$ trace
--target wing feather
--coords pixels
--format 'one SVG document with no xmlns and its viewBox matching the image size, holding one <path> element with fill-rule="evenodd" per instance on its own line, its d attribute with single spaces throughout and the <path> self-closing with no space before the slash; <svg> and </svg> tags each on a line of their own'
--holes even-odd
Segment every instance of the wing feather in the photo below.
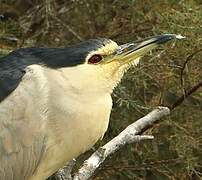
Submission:
<svg viewBox="0 0 202 180">
<path fill-rule="evenodd" d="M 26 142 L 28 137 L 30 137 L 30 134 L 35 133 L 33 134 L 37 133 L 31 130 L 28 132 L 27 130 L 23 136 L 22 136 L 12 131 L 8 130 L 9 129 L 5 127 L 0 129 L 0 177 L 1 180 L 14 180 L 18 179 L 23 180 L 27 180 L 29 176 L 33 174 L 39 163 L 41 159 L 44 149 L 45 139 L 43 135 L 30 139 L 29 143 Z M 24 128 L 19 127 L 14 131 L 20 131 Z M 22 139 L 17 138 L 14 136 L 20 137 Z M 3 131 L 5 133 L 1 133 Z"/>
<path fill-rule="evenodd" d="M 0 180 L 27 180 L 31 176 L 32 176 L 39 164 L 43 156 L 46 146 L 46 134 L 44 129 L 46 121 L 45 122 L 46 112 L 44 109 L 46 105 L 45 101 L 40 95 L 44 96 L 43 91 L 44 86 L 38 81 L 38 75 L 33 71 L 26 72 L 26 68 L 23 77 L 17 76 L 18 78 L 20 77 L 20 87 L 18 84 L 14 91 L 2 101 L 2 97 L 5 98 L 5 96 L 1 96 L 2 94 L 2 87 L 8 91 L 12 89 L 11 86 L 12 82 L 9 83 L 9 85 L 4 85 L 5 81 L 5 77 L 3 80 L 3 84 L 0 85 L 0 140 Z M 2 82 L 2 77 L 1 75 L 1 84 Z M 9 79 L 12 81 L 12 78 Z"/>
</svg>

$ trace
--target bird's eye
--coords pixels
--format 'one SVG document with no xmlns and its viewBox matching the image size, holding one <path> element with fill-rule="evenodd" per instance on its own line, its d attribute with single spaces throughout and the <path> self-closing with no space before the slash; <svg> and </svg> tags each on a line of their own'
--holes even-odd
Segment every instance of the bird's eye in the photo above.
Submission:
<svg viewBox="0 0 202 180">
<path fill-rule="evenodd" d="M 96 64 L 102 60 L 102 56 L 98 55 L 93 55 L 93 56 L 89 58 L 88 63 L 91 64 Z"/>
</svg>

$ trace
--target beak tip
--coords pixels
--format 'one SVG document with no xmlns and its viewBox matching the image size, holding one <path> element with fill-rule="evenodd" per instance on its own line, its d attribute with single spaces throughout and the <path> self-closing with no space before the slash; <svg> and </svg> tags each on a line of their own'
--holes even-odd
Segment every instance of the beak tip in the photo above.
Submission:
<svg viewBox="0 0 202 180">
<path fill-rule="evenodd" d="M 187 38 L 186 37 L 179 34 L 178 35 L 176 34 L 164 34 L 156 37 L 156 41 L 158 44 L 162 44 L 170 40 L 175 39 L 180 39 L 178 40 L 183 39 Z"/>
<path fill-rule="evenodd" d="M 175 39 L 186 39 L 186 37 L 179 34 L 174 36 L 177 38 Z"/>
<path fill-rule="evenodd" d="M 176 39 L 185 39 L 186 37 L 179 34 L 164 34 L 156 36 L 155 36 L 141 40 L 139 40 L 134 43 L 127 43 L 119 46 L 115 52 L 115 53 L 113 54 L 118 55 L 124 54 L 125 56 L 130 54 L 136 52 L 141 49 L 145 49 L 146 47 L 150 47 L 144 52 L 147 52 L 152 49 L 153 49 L 157 46 L 165 43 L 171 40 Z M 140 52 L 139 54 L 141 54 Z"/>
</svg>

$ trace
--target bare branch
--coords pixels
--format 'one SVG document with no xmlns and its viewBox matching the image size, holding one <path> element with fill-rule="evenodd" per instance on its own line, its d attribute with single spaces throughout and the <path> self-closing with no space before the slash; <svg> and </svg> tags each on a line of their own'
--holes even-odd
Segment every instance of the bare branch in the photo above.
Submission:
<svg viewBox="0 0 202 180">
<path fill-rule="evenodd" d="M 143 140 L 152 139 L 153 139 L 153 136 L 145 135 L 137 135 L 140 133 L 145 129 L 153 124 L 157 121 L 162 117 L 170 114 L 170 110 L 166 107 L 157 107 L 159 108 L 155 109 L 151 112 L 142 118 L 130 125 L 117 136 L 114 138 L 109 142 L 102 147 L 100 147 L 97 151 L 93 153 L 89 159 L 85 161 L 83 165 L 75 175 L 72 180 L 84 180 L 88 179 L 92 176 L 94 172 L 105 159 L 116 151 L 118 150 L 126 144 L 129 144 L 135 142 L 139 142 Z"/>
<path fill-rule="evenodd" d="M 62 168 L 58 170 L 55 176 L 57 180 L 72 180 L 72 174 L 71 176 L 72 170 L 73 168 L 76 163 L 76 160 L 74 159 L 70 161 L 69 161 L 67 165 L 66 165 Z"/>
<path fill-rule="evenodd" d="M 153 136 L 147 135 L 137 135 L 135 136 L 127 137 L 125 138 L 129 141 L 127 142 L 125 141 L 121 142 L 121 141 L 114 144 L 114 142 L 109 144 L 108 143 L 104 146 L 99 148 L 89 159 L 84 162 L 83 166 L 79 169 L 78 173 L 74 176 L 73 180 L 86 180 L 90 178 L 93 174 L 94 172 L 105 159 L 111 154 L 118 150 L 127 143 L 128 144 L 135 142 L 139 142 L 143 140 L 150 140 L 154 138 Z"/>
</svg>

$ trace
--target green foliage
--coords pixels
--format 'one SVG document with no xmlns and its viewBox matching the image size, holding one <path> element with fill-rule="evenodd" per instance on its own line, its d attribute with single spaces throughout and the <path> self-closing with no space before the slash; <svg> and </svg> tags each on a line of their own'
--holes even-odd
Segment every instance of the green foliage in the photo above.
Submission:
<svg viewBox="0 0 202 180">
<path fill-rule="evenodd" d="M 145 114 L 153 108 L 161 104 L 168 105 L 174 103 L 177 98 L 183 94 L 185 90 L 190 88 L 202 79 L 202 63 L 200 50 L 202 46 L 202 4 L 200 0 L 190 0 L 186 1 L 178 0 L 128 0 L 124 1 L 112 0 L 87 0 L 75 1 L 55 0 L 51 5 L 53 17 L 46 13 L 44 9 L 45 4 L 38 0 L 32 6 L 25 10 L 18 13 L 20 21 L 17 24 L 12 18 L 5 22 L 0 22 L 0 47 L 5 47 L 8 43 L 2 42 L 1 38 L 8 36 L 15 36 L 20 39 L 17 46 L 65 46 L 79 41 L 77 37 L 70 31 L 69 26 L 78 35 L 85 39 L 100 37 L 106 37 L 111 38 L 119 43 L 129 42 L 152 35 L 164 33 L 172 33 L 181 34 L 187 37 L 187 40 L 171 43 L 152 52 L 143 58 L 138 66 L 131 69 L 124 77 L 122 82 L 116 89 L 113 95 L 114 104 L 108 131 L 104 139 L 99 145 L 105 143 L 115 136 L 123 129 L 132 122 Z M 105 163 L 97 172 L 94 179 L 121 179 L 169 180 L 171 179 L 182 180 L 186 180 L 190 179 L 197 180 L 202 178 L 202 93 L 201 89 L 190 97 L 179 107 L 174 111 L 170 117 L 146 132 L 155 136 L 155 140 L 151 142 L 146 142 L 139 144 L 128 145 L 115 154 L 109 159 Z M 188 56 L 198 51 L 188 62 L 182 72 L 183 66 Z M 27 16 L 36 9 L 38 4 L 41 8 L 32 16 Z M 57 20 L 58 17 L 64 24 Z"/>
</svg>

